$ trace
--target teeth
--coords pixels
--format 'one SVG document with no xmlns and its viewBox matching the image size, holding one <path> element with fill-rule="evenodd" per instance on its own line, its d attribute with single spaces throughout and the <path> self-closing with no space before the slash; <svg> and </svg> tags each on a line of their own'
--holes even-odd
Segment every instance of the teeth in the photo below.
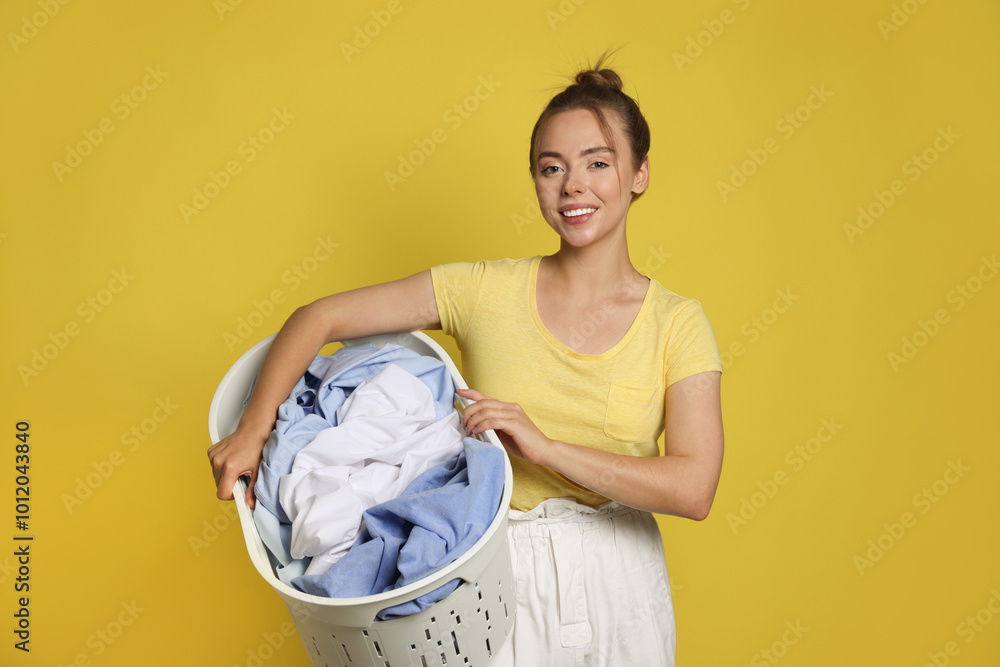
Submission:
<svg viewBox="0 0 1000 667">
<path fill-rule="evenodd" d="M 597 210 L 594 208 L 583 208 L 579 209 L 576 209 L 564 211 L 562 214 L 567 217 L 576 217 L 582 215 L 591 213 Z"/>
</svg>

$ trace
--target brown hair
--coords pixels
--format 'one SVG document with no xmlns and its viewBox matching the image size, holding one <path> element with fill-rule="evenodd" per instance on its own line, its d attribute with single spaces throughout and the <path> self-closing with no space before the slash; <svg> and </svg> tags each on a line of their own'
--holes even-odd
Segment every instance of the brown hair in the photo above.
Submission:
<svg viewBox="0 0 1000 667">
<path fill-rule="evenodd" d="M 536 175 L 536 163 L 542 131 L 550 119 L 559 113 L 579 109 L 588 109 L 596 114 L 604 135 L 613 149 L 618 149 L 613 142 L 613 134 L 607 112 L 611 111 L 618 121 L 628 141 L 632 156 L 632 168 L 637 170 L 648 155 L 650 143 L 650 132 L 647 122 L 635 101 L 622 91 L 623 83 L 619 75 L 613 70 L 603 67 L 609 55 L 606 51 L 592 67 L 579 72 L 574 78 L 574 82 L 552 98 L 539 117 L 532 132 L 529 156 L 529 167 L 533 180 Z M 632 197 L 637 200 L 641 193 Z"/>
</svg>

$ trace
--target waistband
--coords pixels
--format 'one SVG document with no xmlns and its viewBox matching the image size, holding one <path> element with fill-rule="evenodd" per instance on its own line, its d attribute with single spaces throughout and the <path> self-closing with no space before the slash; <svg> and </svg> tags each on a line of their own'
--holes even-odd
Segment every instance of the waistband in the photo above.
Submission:
<svg viewBox="0 0 1000 667">
<path fill-rule="evenodd" d="M 509 522 L 533 522 L 540 523 L 581 522 L 602 520 L 628 513 L 639 513 L 639 510 L 614 501 L 610 501 L 596 508 L 581 504 L 572 498 L 549 498 L 527 512 L 511 509 L 508 513 Z"/>
</svg>

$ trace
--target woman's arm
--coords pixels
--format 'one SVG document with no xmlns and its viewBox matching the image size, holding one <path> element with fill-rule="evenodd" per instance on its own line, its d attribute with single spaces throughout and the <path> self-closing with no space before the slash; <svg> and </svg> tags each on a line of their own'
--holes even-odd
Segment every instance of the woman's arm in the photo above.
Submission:
<svg viewBox="0 0 1000 667">
<path fill-rule="evenodd" d="M 402 279 L 332 295 L 298 308 L 283 325 L 266 355 L 251 397 L 235 432 L 209 448 L 208 453 L 217 486 L 217 497 L 224 500 L 232 499 L 234 484 L 240 475 L 249 475 L 251 479 L 246 496 L 248 506 L 254 507 L 253 490 L 264 444 L 276 420 L 278 406 L 286 400 L 291 390 L 323 346 L 331 342 L 379 334 L 441 328 L 429 270 Z"/>
<path fill-rule="evenodd" d="M 721 372 L 709 371 L 694 375 L 669 385 L 665 398 L 665 452 L 663 457 L 641 457 L 615 454 L 546 438 L 517 404 L 500 402 L 473 391 L 459 392 L 477 402 L 466 408 L 463 423 L 470 432 L 477 433 L 487 429 L 495 429 L 511 454 L 548 467 L 590 490 L 626 505 L 648 511 L 702 520 L 707 516 L 713 502 L 721 472 L 724 445 L 720 394 Z"/>
</svg>

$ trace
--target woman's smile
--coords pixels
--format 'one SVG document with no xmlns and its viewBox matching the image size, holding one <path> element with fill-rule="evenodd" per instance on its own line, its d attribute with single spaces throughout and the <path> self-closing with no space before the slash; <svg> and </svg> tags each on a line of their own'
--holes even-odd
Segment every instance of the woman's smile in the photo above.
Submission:
<svg viewBox="0 0 1000 667">
<path fill-rule="evenodd" d="M 576 205 L 570 205 L 560 210 L 561 214 L 568 224 L 579 225 L 588 221 L 597 210 L 597 207 Z"/>
</svg>

